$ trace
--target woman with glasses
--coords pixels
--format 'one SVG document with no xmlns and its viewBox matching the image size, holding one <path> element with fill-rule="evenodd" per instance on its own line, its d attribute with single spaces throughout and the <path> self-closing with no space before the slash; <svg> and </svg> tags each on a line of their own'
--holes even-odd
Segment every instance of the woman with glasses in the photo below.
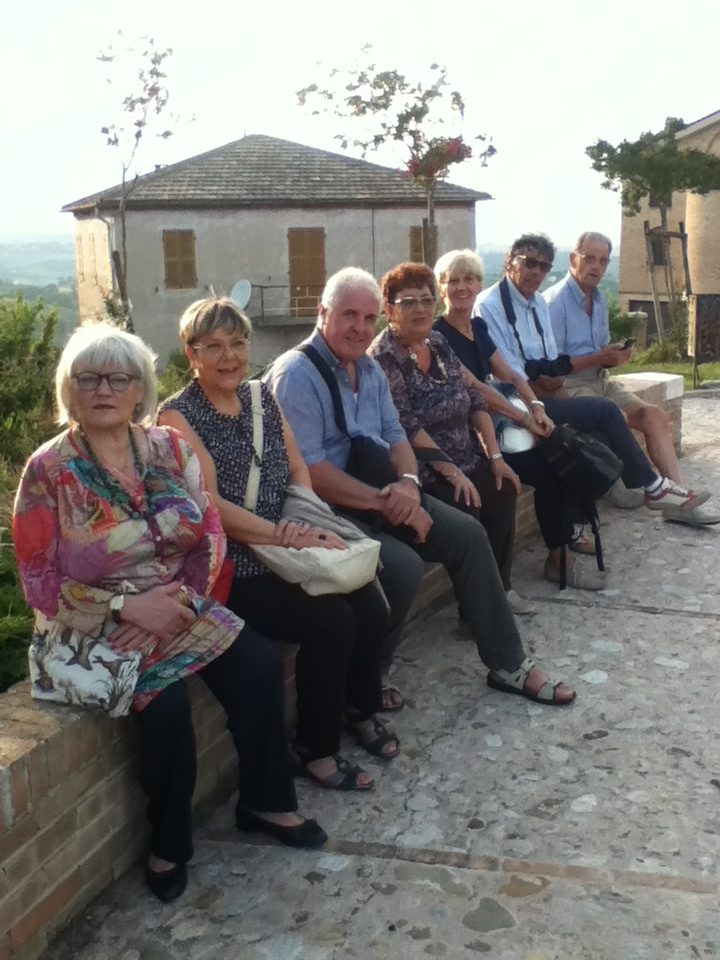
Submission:
<svg viewBox="0 0 720 960">
<path fill-rule="evenodd" d="M 533 613 L 533 607 L 512 588 L 511 577 L 514 542 L 516 496 L 520 491 L 520 480 L 500 454 L 493 426 L 485 403 L 465 386 L 460 375 L 460 366 L 442 336 L 432 331 L 436 302 L 435 277 L 428 266 L 416 263 L 403 263 L 387 273 L 381 283 L 388 326 L 374 340 L 368 352 L 379 362 L 388 378 L 394 402 L 407 435 L 415 450 L 421 469 L 420 478 L 425 491 L 473 516 L 481 522 L 487 532 L 511 610 L 518 614 Z"/>
<path fill-rule="evenodd" d="M 177 428 L 196 451 L 229 539 L 228 553 L 235 567 L 228 606 L 257 630 L 277 639 L 300 644 L 296 665 L 298 723 L 294 751 L 305 774 L 324 788 L 340 790 L 369 790 L 374 782 L 365 771 L 344 759 L 339 752 L 344 711 L 351 734 L 367 752 L 386 761 L 399 753 L 399 740 L 374 713 L 381 706 L 379 648 L 387 616 L 384 601 L 373 583 L 347 595 L 308 596 L 298 585 L 289 584 L 268 570 L 253 553 L 248 544 L 344 549 L 344 541 L 326 530 L 280 520 L 288 485 L 311 486 L 308 470 L 299 453 L 296 442 L 269 389 L 261 384 L 263 448 L 255 450 L 250 385 L 243 382 L 248 370 L 251 324 L 241 310 L 229 298 L 211 298 L 194 302 L 180 319 L 180 333 L 194 377 L 187 387 L 163 404 L 159 422 Z M 256 505 L 252 512 L 245 508 L 252 461 L 260 468 Z"/>
<path fill-rule="evenodd" d="M 19 575 L 27 601 L 36 611 L 36 625 L 30 649 L 31 694 L 38 699 L 66 701 L 121 716 L 131 706 L 139 727 L 139 773 L 152 829 L 146 879 L 151 890 L 163 903 L 176 899 L 187 885 L 187 863 L 192 857 L 192 796 L 195 780 L 195 746 L 189 698 L 183 678 L 197 672 L 224 708 L 238 754 L 239 794 L 236 817 L 239 829 L 266 832 L 295 847 L 318 847 L 328 838 L 316 822 L 297 816 L 295 793 L 284 735 L 283 671 L 280 659 L 265 638 L 252 634 L 235 615 L 208 597 L 225 554 L 225 539 L 216 508 L 208 500 L 196 455 L 174 431 L 148 426 L 157 406 L 153 354 L 139 338 L 105 323 L 79 327 L 63 351 L 55 376 L 59 420 L 69 427 L 37 450 L 27 462 L 16 496 L 13 531 Z M 78 667 L 84 668 L 79 681 L 70 682 Z"/>
<path fill-rule="evenodd" d="M 526 381 L 513 371 L 496 348 L 483 320 L 472 317 L 474 303 L 483 286 L 483 263 L 472 250 L 454 250 L 443 255 L 434 266 L 445 313 L 435 321 L 433 329 L 444 338 L 462 365 L 462 374 L 474 392 L 485 401 L 499 426 L 519 426 L 538 437 L 548 436 L 553 427 Z M 579 553 L 594 553 L 594 544 L 580 535 L 581 528 L 572 521 L 581 515 L 555 474 L 535 448 L 502 455 L 523 482 L 534 488 L 534 504 L 540 530 L 548 551 L 544 566 L 544 576 L 552 582 L 559 582 L 561 549 L 567 544 Z M 607 585 L 602 573 L 568 555 L 566 559 L 568 585 L 581 589 L 598 590 Z M 526 406 L 522 410 L 512 405 L 501 391 L 485 382 L 492 375 L 497 383 L 512 385 Z"/>
</svg>

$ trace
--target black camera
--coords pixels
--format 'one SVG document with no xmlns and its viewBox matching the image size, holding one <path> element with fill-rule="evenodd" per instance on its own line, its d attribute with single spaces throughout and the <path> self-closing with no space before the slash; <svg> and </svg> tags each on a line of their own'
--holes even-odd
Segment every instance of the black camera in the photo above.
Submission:
<svg viewBox="0 0 720 960">
<path fill-rule="evenodd" d="M 547 358 L 534 359 L 526 360 L 525 367 L 525 371 L 530 381 L 537 380 L 540 376 L 555 377 L 564 377 L 569 375 L 572 370 L 571 360 L 569 355 L 561 355 L 551 360 Z"/>
</svg>

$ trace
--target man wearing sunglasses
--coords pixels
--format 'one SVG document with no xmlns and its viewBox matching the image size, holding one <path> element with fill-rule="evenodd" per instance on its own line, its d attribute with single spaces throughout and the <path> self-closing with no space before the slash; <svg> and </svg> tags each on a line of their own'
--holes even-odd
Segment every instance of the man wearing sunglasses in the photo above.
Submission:
<svg viewBox="0 0 720 960">
<path fill-rule="evenodd" d="M 687 490 L 664 471 L 658 474 L 635 439 L 618 406 L 604 396 L 571 396 L 566 387 L 566 379 L 574 371 L 573 356 L 559 353 L 547 303 L 537 292 L 554 261 L 555 246 L 545 234 L 524 234 L 513 243 L 505 260 L 505 276 L 497 283 L 479 294 L 473 312 L 486 322 L 491 336 L 502 356 L 515 372 L 529 383 L 538 398 L 532 402 L 532 415 L 536 418 L 549 417 L 551 421 L 568 424 L 600 438 L 624 463 L 622 480 L 627 488 L 642 490 L 645 506 L 662 512 L 666 519 L 695 526 L 720 522 L 720 514 L 701 512 L 698 507 L 710 497 L 708 492 Z"/>
<path fill-rule="evenodd" d="M 565 387 L 570 397 L 607 397 L 621 409 L 629 425 L 644 434 L 649 457 L 661 473 L 677 485 L 682 485 L 669 419 L 661 408 L 646 403 L 609 376 L 609 369 L 620 366 L 629 360 L 632 352 L 632 341 L 610 344 L 607 302 L 598 288 L 608 266 L 612 250 L 611 240 L 601 233 L 585 232 L 579 238 L 570 256 L 569 271 L 565 277 L 542 294 L 548 306 L 557 348 L 570 355 L 573 370 L 566 380 Z M 639 491 L 623 491 L 624 498 L 615 505 L 627 506 L 631 496 Z"/>
</svg>

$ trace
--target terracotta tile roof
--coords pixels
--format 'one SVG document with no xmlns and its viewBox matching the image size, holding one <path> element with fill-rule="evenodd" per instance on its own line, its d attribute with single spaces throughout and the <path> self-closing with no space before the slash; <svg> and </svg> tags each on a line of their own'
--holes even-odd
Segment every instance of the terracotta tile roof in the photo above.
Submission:
<svg viewBox="0 0 720 960">
<path fill-rule="evenodd" d="M 128 209 L 180 207 L 246 207 L 419 205 L 425 202 L 424 190 L 401 171 L 264 135 L 249 135 L 239 140 L 140 177 L 128 198 Z M 488 199 L 490 195 L 441 181 L 437 188 L 436 204 L 472 204 L 477 201 Z M 65 205 L 61 210 L 73 212 L 96 206 L 106 210 L 116 208 L 121 194 L 119 185 Z"/>
</svg>

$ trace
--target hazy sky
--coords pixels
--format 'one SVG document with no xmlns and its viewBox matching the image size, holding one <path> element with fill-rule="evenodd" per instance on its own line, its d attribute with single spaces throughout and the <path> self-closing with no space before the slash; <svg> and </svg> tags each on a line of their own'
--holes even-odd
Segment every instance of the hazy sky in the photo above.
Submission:
<svg viewBox="0 0 720 960">
<path fill-rule="evenodd" d="M 353 60 L 363 43 L 373 42 L 380 66 L 421 74 L 434 60 L 443 63 L 467 102 L 466 136 L 480 131 L 492 136 L 498 152 L 485 170 L 470 162 L 451 171 L 454 181 L 492 194 L 495 199 L 478 205 L 477 242 L 504 244 L 523 231 L 542 229 L 563 246 L 584 229 L 598 229 L 618 238 L 620 218 L 618 198 L 600 188 L 600 176 L 591 170 L 583 148 L 600 137 L 614 142 L 662 127 L 666 116 L 680 116 L 688 122 L 720 109 L 719 59 L 720 7 L 716 0 L 574 0 L 520 0 L 448 4 L 383 0 L 363 0 L 357 4 L 312 0 L 303 4 L 281 0 L 246 5 L 236 0 L 208 0 L 194 5 L 165 0 L 125 0 L 118 5 L 62 0 L 10 1 L 3 14 L 3 48 L 0 63 L 0 111 L 3 139 L 0 155 L 0 236 L 27 233 L 71 233 L 72 216 L 58 212 L 61 205 L 119 181 L 120 156 L 104 145 L 99 127 L 117 118 L 120 89 L 109 87 L 96 55 L 122 29 L 128 39 L 147 34 L 175 51 L 167 66 L 172 109 L 196 121 L 179 125 L 170 141 L 144 141 L 140 158 L 142 171 L 197 154 L 250 133 L 265 133 L 340 152 L 331 123 L 310 117 L 297 106 L 294 91 L 324 76 L 318 61 L 339 66 Z M 398 166 L 401 157 L 367 157 Z"/>
</svg>

